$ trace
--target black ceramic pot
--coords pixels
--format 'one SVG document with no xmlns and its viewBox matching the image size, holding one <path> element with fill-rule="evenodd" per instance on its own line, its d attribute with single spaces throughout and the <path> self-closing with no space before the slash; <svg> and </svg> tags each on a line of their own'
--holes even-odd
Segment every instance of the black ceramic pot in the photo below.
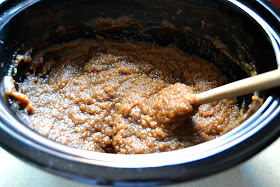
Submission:
<svg viewBox="0 0 280 187">
<path fill-rule="evenodd" d="M 65 1 L 40 0 L 8 1 L 3 2 L 0 6 L 0 78 L 1 84 L 0 113 L 0 143 L 3 148 L 22 159 L 45 170 L 74 180 L 97 184 L 111 184 L 115 185 L 130 184 L 142 184 L 147 185 L 164 184 L 190 180 L 220 172 L 236 165 L 250 158 L 266 147 L 280 135 L 280 106 L 279 102 L 280 94 L 279 88 L 272 89 L 261 92 L 260 96 L 264 99 L 264 104 L 248 119 L 238 127 L 226 134 L 214 140 L 192 147 L 170 152 L 138 155 L 124 155 L 89 152 L 65 146 L 43 137 L 27 127 L 10 108 L 3 85 L 3 78 L 8 72 L 15 52 L 26 49 L 30 45 L 34 46 L 35 51 L 52 44 L 82 38 L 89 38 L 94 39 L 97 34 L 109 39 L 116 40 L 128 39 L 133 41 L 153 43 L 161 46 L 174 45 L 186 53 L 203 58 L 215 64 L 232 81 L 248 76 L 248 68 L 244 68 L 244 63 L 249 67 L 255 67 L 257 72 L 261 73 L 278 68 L 280 61 L 280 24 L 279 11 L 270 2 L 254 1 L 219 0 L 215 1 L 205 0 L 199 1 L 193 0 L 183 1 L 179 0 L 147 1 L 128 0 L 112 1 L 69 0 Z M 125 16 L 132 18 L 137 24 L 126 28 L 107 30 L 92 29 L 88 26 L 99 17 L 114 18 Z M 213 39 L 220 41 L 226 46 L 227 53 L 222 53 L 218 47 L 213 44 Z M 249 95 L 237 99 L 248 107 L 251 101 Z M 172 27 L 160 27 L 163 21 L 170 23 Z M 14 78 L 19 81 L 23 78 L 19 75 Z"/>
</svg>

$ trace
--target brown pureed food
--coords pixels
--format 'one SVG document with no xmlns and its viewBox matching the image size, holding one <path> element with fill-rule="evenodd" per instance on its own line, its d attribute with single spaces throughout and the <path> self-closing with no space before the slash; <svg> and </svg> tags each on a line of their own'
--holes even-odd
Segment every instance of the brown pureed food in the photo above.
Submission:
<svg viewBox="0 0 280 187">
<path fill-rule="evenodd" d="M 98 41 L 80 40 L 53 46 L 34 54 L 30 63 L 30 69 L 20 87 L 21 97 L 25 95 L 24 99 L 26 108 L 23 112 L 31 118 L 30 127 L 44 136 L 70 146 L 87 150 L 111 153 L 148 153 L 174 150 L 191 146 L 213 139 L 235 127 L 242 121 L 239 112 L 235 99 L 227 99 L 199 106 L 193 108 L 189 94 L 202 92 L 226 83 L 226 79 L 210 64 L 201 59 L 190 57 L 173 47 L 160 47 L 141 43 L 107 41 L 102 39 Z M 16 100 L 20 102 L 21 99 L 15 96 L 19 94 L 9 94 Z"/>
</svg>

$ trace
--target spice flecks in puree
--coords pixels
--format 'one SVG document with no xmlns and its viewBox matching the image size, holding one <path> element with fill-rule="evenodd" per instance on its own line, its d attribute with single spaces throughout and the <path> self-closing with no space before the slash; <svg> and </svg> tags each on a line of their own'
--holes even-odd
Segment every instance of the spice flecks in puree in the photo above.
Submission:
<svg viewBox="0 0 280 187">
<path fill-rule="evenodd" d="M 33 55 L 32 60 L 29 64 L 31 69 L 27 74 L 26 78 L 21 84 L 21 93 L 26 95 L 29 99 L 29 104 L 32 108 L 32 112 L 27 113 L 31 120 L 30 127 L 39 133 L 49 138 L 70 146 L 86 150 L 113 153 L 147 153 L 169 151 L 189 147 L 212 139 L 220 135 L 239 118 L 239 111 L 235 99 L 227 99 L 195 107 L 192 106 L 192 100 L 189 94 L 202 92 L 226 83 L 226 78 L 219 73 L 211 64 L 201 59 L 188 56 L 174 47 L 162 47 L 145 44 L 126 42 L 78 40 L 71 42 L 52 46 Z"/>
</svg>

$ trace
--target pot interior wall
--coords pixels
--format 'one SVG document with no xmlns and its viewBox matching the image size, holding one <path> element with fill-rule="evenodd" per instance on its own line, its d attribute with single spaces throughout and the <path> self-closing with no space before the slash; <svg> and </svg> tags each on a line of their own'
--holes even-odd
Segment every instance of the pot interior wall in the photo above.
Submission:
<svg viewBox="0 0 280 187">
<path fill-rule="evenodd" d="M 32 45 L 34 53 L 38 50 L 55 43 L 59 43 L 69 41 L 80 38 L 85 38 L 96 39 L 96 34 L 112 40 L 122 40 L 126 39 L 134 41 L 151 43 L 162 46 L 174 45 L 186 53 L 195 56 L 201 57 L 214 64 L 221 72 L 227 76 L 230 82 L 239 79 L 246 77 L 254 66 L 259 74 L 276 68 L 277 66 L 273 49 L 265 33 L 256 22 L 251 19 L 244 13 L 221 1 L 149 1 L 128 1 L 124 0 L 118 1 L 105 1 L 101 0 L 91 1 L 83 1 L 79 0 L 67 1 L 59 1 L 45 0 L 39 2 L 19 13 L 6 24 L 0 32 L 2 41 L 5 43 L 0 46 L 1 80 L 7 73 L 15 51 L 21 52 L 28 49 Z M 91 26 L 98 18 L 111 18 L 116 19 L 122 17 L 130 17 L 134 24 L 126 27 L 105 29 L 95 28 Z M 251 102 L 250 96 L 239 98 L 241 104 L 245 98 L 247 105 Z M 16 80 L 21 81 L 22 76 L 18 73 Z M 24 65 L 17 68 L 20 70 L 25 68 Z"/>
</svg>

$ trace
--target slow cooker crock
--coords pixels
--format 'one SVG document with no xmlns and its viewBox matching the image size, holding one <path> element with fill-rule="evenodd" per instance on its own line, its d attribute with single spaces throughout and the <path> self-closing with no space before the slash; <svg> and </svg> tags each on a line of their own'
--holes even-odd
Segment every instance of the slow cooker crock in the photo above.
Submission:
<svg viewBox="0 0 280 187">
<path fill-rule="evenodd" d="M 280 136 L 280 119 L 279 88 L 271 89 L 260 93 L 265 103 L 252 116 L 239 126 L 225 135 L 205 143 L 192 147 L 170 152 L 138 155 L 122 155 L 84 151 L 62 145 L 46 138 L 29 129 L 10 107 L 5 94 L 3 79 L 8 72 L 15 52 L 35 41 L 45 42 L 44 46 L 83 37 L 92 38 L 98 30 L 89 35 L 84 25 L 100 17 L 117 18 L 123 16 L 131 17 L 146 28 L 146 33 L 140 37 L 138 31 L 133 28 L 98 33 L 107 38 L 119 40 L 125 37 L 135 41 L 148 42 L 164 46 L 175 45 L 184 52 L 201 57 L 213 63 L 233 81 L 248 76 L 246 70 L 238 63 L 243 60 L 247 65 L 256 67 L 256 72 L 261 73 L 278 68 L 280 61 L 280 43 L 279 32 L 280 24 L 279 11 L 270 2 L 258 1 L 252 1 L 220 0 L 215 2 L 206 0 L 200 1 L 190 0 L 186 1 L 176 0 L 152 1 L 123 0 L 119 1 L 78 1 L 27 0 L 23 1 L 3 1 L 0 7 L 0 66 L 1 95 L 0 106 L 0 142 L 2 147 L 11 153 L 28 162 L 47 171 L 75 180 L 95 184 L 109 184 L 113 185 L 132 184 L 152 185 L 191 180 L 217 173 L 234 166 L 252 157 Z M 211 38 L 219 40 L 226 46 L 230 56 L 224 54 L 212 45 Z M 174 30 L 162 30 L 157 27 L 164 20 L 169 22 L 177 28 Z M 185 27 L 191 28 L 191 33 L 184 35 L 176 31 Z M 57 28 L 62 25 L 66 27 L 68 32 L 64 36 Z M 251 96 L 247 96 L 240 99 L 248 104 Z"/>
</svg>

